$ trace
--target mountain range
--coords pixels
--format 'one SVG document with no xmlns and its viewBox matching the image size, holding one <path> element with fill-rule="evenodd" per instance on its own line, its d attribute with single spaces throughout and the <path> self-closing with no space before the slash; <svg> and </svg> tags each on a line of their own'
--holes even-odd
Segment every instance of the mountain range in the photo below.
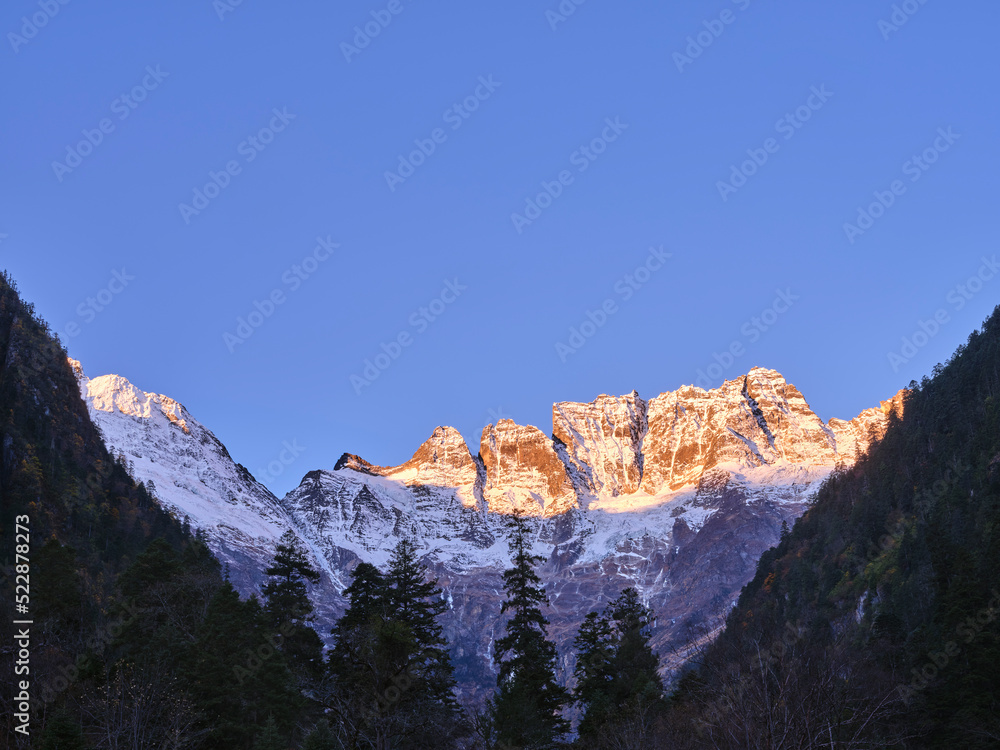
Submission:
<svg viewBox="0 0 1000 750">
<path fill-rule="evenodd" d="M 407 462 L 391 467 L 377 466 L 346 452 L 332 467 L 310 471 L 286 497 L 278 498 L 231 457 L 225 446 L 181 404 L 166 396 L 144 392 L 119 375 L 87 378 L 78 362 L 71 362 L 84 400 L 109 449 L 168 511 L 200 531 L 244 595 L 258 591 L 279 537 L 290 529 L 301 539 L 322 579 L 310 592 L 325 634 L 344 606 L 342 594 L 358 561 L 383 565 L 399 539 L 414 540 L 450 605 L 442 620 L 451 645 L 463 701 L 478 701 L 495 682 L 490 646 L 501 631 L 501 573 L 509 564 L 505 523 L 514 512 L 530 518 L 535 533 L 534 552 L 546 559 L 540 571 L 551 601 L 550 631 L 564 656 L 562 667 L 571 670 L 569 647 L 584 614 L 605 605 L 627 586 L 634 586 L 658 616 L 653 639 L 668 675 L 682 663 L 690 648 L 715 635 L 762 555 L 805 510 L 824 479 L 838 467 L 852 466 L 887 426 L 891 411 L 901 411 L 903 392 L 850 420 L 820 421 L 797 388 L 773 370 L 758 368 L 711 391 L 689 385 L 644 401 L 637 393 L 553 404 L 552 434 L 504 419 L 484 427 L 476 455 L 453 427 L 438 426 Z"/>
</svg>

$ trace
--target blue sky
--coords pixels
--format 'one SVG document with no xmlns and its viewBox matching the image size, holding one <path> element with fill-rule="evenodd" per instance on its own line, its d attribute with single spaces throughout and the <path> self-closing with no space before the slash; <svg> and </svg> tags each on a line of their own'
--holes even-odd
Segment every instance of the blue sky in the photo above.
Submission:
<svg viewBox="0 0 1000 750">
<path fill-rule="evenodd" d="M 439 423 L 460 428 L 476 452 L 481 427 L 504 416 L 551 431 L 551 402 L 638 391 L 645 398 L 699 379 L 714 386 L 757 365 L 777 369 L 800 388 L 821 418 L 849 418 L 930 371 L 976 328 L 1000 299 L 1000 278 L 993 280 L 1000 153 L 995 2 L 785 2 L 610 3 L 298 2 L 199 0 L 168 6 L 14 1 L 1 13 L 0 261 L 92 376 L 112 372 L 181 401 L 257 474 L 292 440 L 306 450 L 269 486 L 283 494 L 311 469 L 330 468 L 344 450 L 385 465 L 403 462 Z"/>
</svg>

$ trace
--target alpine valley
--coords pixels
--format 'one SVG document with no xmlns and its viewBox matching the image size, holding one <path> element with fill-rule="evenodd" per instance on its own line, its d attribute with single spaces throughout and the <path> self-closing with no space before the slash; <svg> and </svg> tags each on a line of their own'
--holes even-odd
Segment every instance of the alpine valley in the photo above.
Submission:
<svg viewBox="0 0 1000 750">
<path fill-rule="evenodd" d="M 224 445 L 173 398 L 144 392 L 117 374 L 88 379 L 78 362 L 71 362 L 88 409 L 108 448 L 168 511 L 202 533 L 242 594 L 259 591 L 280 536 L 290 529 L 302 540 L 322 578 L 310 591 L 324 638 L 345 605 L 342 593 L 359 561 L 383 566 L 400 538 L 412 540 L 441 587 L 450 609 L 441 617 L 452 652 L 462 702 L 479 703 L 496 683 L 490 645 L 503 633 L 501 572 L 510 565 L 506 533 L 512 513 L 530 517 L 535 553 L 546 559 L 539 571 L 552 603 L 546 613 L 564 670 L 571 671 L 571 641 L 585 614 L 606 605 L 627 587 L 635 587 L 657 617 L 652 640 L 668 678 L 692 649 L 715 636 L 765 553 L 808 507 L 823 480 L 835 469 L 850 466 L 885 432 L 891 412 L 902 410 L 902 394 L 849 420 L 820 421 L 797 388 L 775 371 L 758 368 L 711 391 L 689 386 L 645 400 L 635 392 L 622 396 L 601 395 L 589 403 L 554 403 L 551 435 L 506 419 L 486 426 L 475 454 L 455 428 L 438 426 L 407 462 L 392 467 L 376 466 L 347 452 L 331 466 L 307 472 L 297 487 L 280 500 L 231 457 Z"/>
</svg>

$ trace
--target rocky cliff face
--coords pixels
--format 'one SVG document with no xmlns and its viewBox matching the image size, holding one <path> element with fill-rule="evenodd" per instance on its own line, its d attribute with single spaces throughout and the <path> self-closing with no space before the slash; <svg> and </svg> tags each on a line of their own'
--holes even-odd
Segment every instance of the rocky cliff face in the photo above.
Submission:
<svg viewBox="0 0 1000 750">
<path fill-rule="evenodd" d="M 642 489 L 651 494 L 679 489 L 697 482 L 704 472 L 719 466 L 731 465 L 750 469 L 781 465 L 811 467 L 836 465 L 839 456 L 835 433 L 815 415 L 794 385 L 789 384 L 775 371 L 756 368 L 742 378 L 724 383 L 719 389 L 708 391 L 690 386 L 652 399 L 649 406 L 649 431 L 644 445 L 645 465 Z"/>
<path fill-rule="evenodd" d="M 335 465 L 334 470 L 349 469 L 362 474 L 384 477 L 406 487 L 446 486 L 454 489 L 455 497 L 466 507 L 478 507 L 482 496 L 483 475 L 480 463 L 471 456 L 466 443 L 458 431 L 450 427 L 437 427 L 430 438 L 421 445 L 410 460 L 397 467 L 387 467 L 375 466 L 352 454 L 344 454 Z"/>
<path fill-rule="evenodd" d="M 688 386 L 645 401 L 634 392 L 620 397 L 603 395 L 589 403 L 555 403 L 552 436 L 505 419 L 485 428 L 476 457 L 456 430 L 439 426 L 411 459 L 396 467 L 380 467 L 346 453 L 331 470 L 312 471 L 280 503 L 234 461 L 214 436 L 172 399 L 143 393 L 121 378 L 82 380 L 84 393 L 111 449 L 129 456 L 138 480 L 154 479 L 161 502 L 208 531 L 214 549 L 252 586 L 281 531 L 293 528 L 312 550 L 325 582 L 312 593 L 322 612 L 333 618 L 344 604 L 339 595 L 358 560 L 384 565 L 399 539 L 414 540 L 442 586 L 450 607 L 444 618 L 465 700 L 478 701 L 495 680 L 491 662 L 492 642 L 502 633 L 500 574 L 509 563 L 505 520 L 513 511 L 527 515 L 536 529 L 534 551 L 546 560 L 541 572 L 553 605 L 547 614 L 569 671 L 569 645 L 585 613 L 603 606 L 627 586 L 635 586 L 658 616 L 654 639 L 664 658 L 713 633 L 754 570 L 760 555 L 778 540 L 782 520 L 791 523 L 803 510 L 823 479 L 838 465 L 852 464 L 901 406 L 900 396 L 851 420 L 820 421 L 798 390 L 774 370 L 756 369 L 711 391 Z"/>
<path fill-rule="evenodd" d="M 531 516 L 551 517 L 562 514 L 578 506 L 578 499 L 566 465 L 557 452 L 552 440 L 535 427 L 517 425 L 511 420 L 501 419 L 496 426 L 488 425 L 483 432 L 480 447 L 480 455 L 485 471 L 483 497 L 490 512 L 507 514 L 517 512 Z"/>
<path fill-rule="evenodd" d="M 531 517 L 536 529 L 535 552 L 547 560 L 541 571 L 551 598 L 551 631 L 565 655 L 583 615 L 603 606 L 626 586 L 635 586 L 659 616 L 654 641 L 666 657 L 713 633 L 753 572 L 761 553 L 778 541 L 782 521 L 792 522 L 804 509 L 821 482 L 837 465 L 851 464 L 884 429 L 898 398 L 849 421 L 821 422 L 797 389 L 776 372 L 759 368 L 710 392 L 689 386 L 645 401 L 634 392 L 620 397 L 603 395 L 589 403 L 556 403 L 553 408 L 553 435 L 505 420 L 484 428 L 478 456 L 472 456 L 457 432 L 441 427 L 404 465 L 376 468 L 354 456 L 344 456 L 331 471 L 314 472 L 281 502 L 329 561 L 346 569 L 360 559 L 382 565 L 400 538 L 413 539 L 438 577 L 451 606 L 445 620 L 466 698 L 474 699 L 495 680 L 490 661 L 492 641 L 502 633 L 500 572 L 508 565 L 504 518 L 515 510 Z"/>
<path fill-rule="evenodd" d="M 577 489 L 596 496 L 615 496 L 632 494 L 639 490 L 643 474 L 643 442 L 648 430 L 648 404 L 634 391 L 627 396 L 617 397 L 602 395 L 589 404 L 566 402 L 553 405 L 553 439 L 565 449 L 565 462 L 578 478 Z"/>
</svg>

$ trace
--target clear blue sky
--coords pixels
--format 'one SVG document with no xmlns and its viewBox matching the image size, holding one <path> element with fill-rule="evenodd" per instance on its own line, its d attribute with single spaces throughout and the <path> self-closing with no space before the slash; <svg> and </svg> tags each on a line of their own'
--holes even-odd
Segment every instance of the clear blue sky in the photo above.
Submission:
<svg viewBox="0 0 1000 750">
<path fill-rule="evenodd" d="M 851 417 L 944 361 L 1000 300 L 1000 279 L 973 283 L 979 293 L 957 291 L 1000 247 L 996 218 L 1000 168 L 995 2 L 910 1 L 908 22 L 891 30 L 893 2 L 586 2 L 560 21 L 557 2 L 244 2 L 231 8 L 208 0 L 163 5 L 15 0 L 1 12 L 0 261 L 92 376 L 113 372 L 184 402 L 256 474 L 293 439 L 306 450 L 271 486 L 283 494 L 309 469 L 330 468 L 344 450 L 381 464 L 405 461 L 438 424 L 454 425 L 477 447 L 480 428 L 501 415 L 551 431 L 551 403 L 638 390 L 646 398 L 691 382 L 735 341 L 741 356 L 709 373 L 713 385 L 758 365 L 775 368 L 800 387 L 820 417 Z M 350 380 L 402 333 L 409 346 L 359 395 Z M 224 339 L 274 291 L 285 301 L 242 344 Z M 895 368 L 887 357 L 941 309 L 948 320 Z M 844 231 L 877 190 L 890 205 L 861 235 Z M 556 351 L 590 313 L 603 323 L 577 352 Z M 355 26 L 374 28 L 391 22 L 354 50 Z M 627 279 L 661 245 L 667 258 Z M 193 205 L 213 173 L 225 186 Z M 558 197 L 526 210 L 545 184 Z M 731 172 L 756 155 L 745 183 Z M 340 245 L 331 252 L 317 245 L 317 236 Z"/>
</svg>

